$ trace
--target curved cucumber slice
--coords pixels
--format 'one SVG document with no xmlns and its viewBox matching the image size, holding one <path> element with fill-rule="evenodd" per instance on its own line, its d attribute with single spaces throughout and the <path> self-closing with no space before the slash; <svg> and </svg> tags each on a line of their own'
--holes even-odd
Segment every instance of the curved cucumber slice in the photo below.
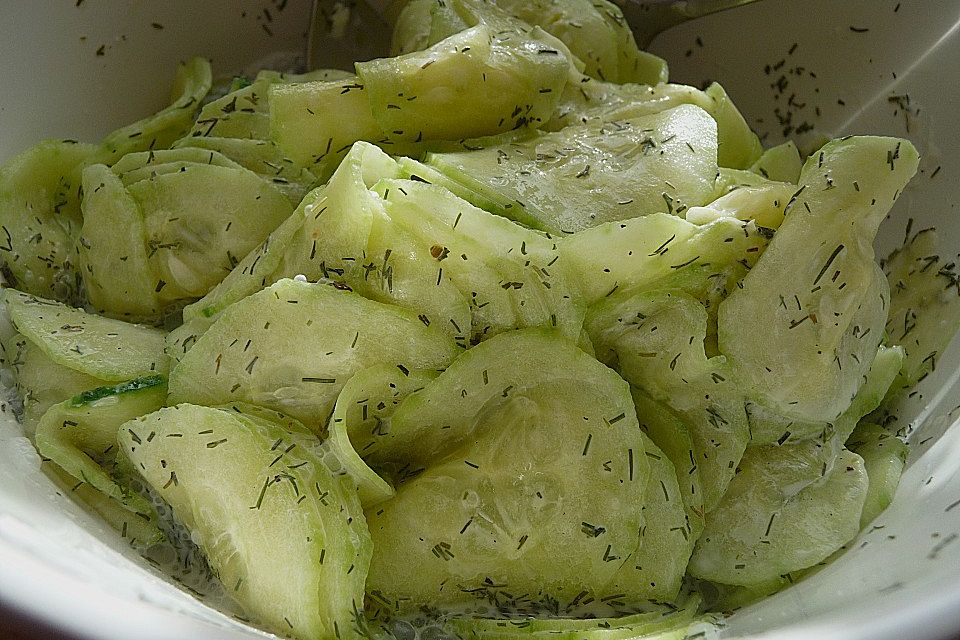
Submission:
<svg viewBox="0 0 960 640">
<path fill-rule="evenodd" d="M 279 633 L 305 638 L 357 638 L 361 635 L 363 586 L 371 550 L 370 539 L 356 493 L 327 469 L 314 452 L 318 444 L 313 436 L 288 431 L 279 425 L 231 411 L 180 404 L 123 424 L 118 435 L 120 445 L 134 467 L 170 505 L 198 543 L 226 589 L 250 614 Z"/>
<path fill-rule="evenodd" d="M 147 500 L 119 484 L 111 475 L 116 465 L 117 445 L 117 430 L 122 423 L 157 410 L 162 406 L 166 397 L 166 380 L 164 376 L 157 375 L 137 379 L 114 386 L 91 389 L 52 407 L 45 413 L 37 428 L 35 440 L 38 452 L 76 480 L 86 483 L 94 490 L 115 501 L 114 508 L 125 508 L 131 518 L 135 515 L 154 525 L 150 539 L 140 539 L 141 543 L 148 544 L 159 541 L 160 533 L 156 527 L 154 511 Z M 98 503 L 101 511 L 106 508 L 106 504 Z"/>
<path fill-rule="evenodd" d="M 726 584 L 751 585 L 772 581 L 784 574 L 809 567 L 829 556 L 859 533 L 862 508 L 867 494 L 867 477 L 862 458 L 848 451 L 843 451 L 833 460 L 824 444 L 816 440 L 790 445 L 767 445 L 748 448 L 720 505 L 708 514 L 706 525 L 693 553 L 688 569 L 690 575 Z"/>
<path fill-rule="evenodd" d="M 423 390 L 407 397 L 393 415 L 390 432 L 383 438 L 375 459 L 408 465 L 409 473 L 394 498 L 366 512 L 375 546 L 367 590 L 403 609 L 418 604 L 469 604 L 485 591 L 502 589 L 520 599 L 546 593 L 564 601 L 585 590 L 599 594 L 639 544 L 649 465 L 626 382 L 571 343 L 548 330 L 522 330 L 501 334 L 469 350 Z M 624 593 L 627 600 L 643 599 L 639 593 Z"/>
<path fill-rule="evenodd" d="M 587 122 L 550 133 L 509 134 L 502 140 L 490 139 L 467 142 L 471 151 L 428 154 L 426 162 L 459 183 L 500 204 L 493 212 L 552 233 L 572 233 L 608 222 L 663 212 L 681 216 L 688 207 L 704 204 L 713 198 L 717 167 L 715 122 L 704 110 L 691 105 L 682 105 L 667 111 L 613 122 Z"/>
<path fill-rule="evenodd" d="M 524 125 L 537 126 L 550 117 L 569 74 L 570 62 L 566 54 L 554 45 L 552 37 L 536 29 L 527 33 L 517 29 L 499 29 L 483 23 L 440 41 L 426 50 L 355 64 L 358 74 L 367 92 L 375 121 L 391 140 L 406 141 L 435 140 L 460 140 L 508 131 Z"/>
<path fill-rule="evenodd" d="M 872 240 L 881 221 L 917 167 L 917 152 L 909 142 L 890 138 L 857 137 L 831 142 L 808 159 L 784 222 L 759 261 L 719 308 L 719 346 L 755 399 L 794 421 L 832 421 L 844 412 L 870 366 L 882 336 L 889 298 L 886 280 L 874 262 Z"/>
<path fill-rule="evenodd" d="M 170 379 L 170 403 L 189 402 L 212 405 L 240 400 L 287 413 L 316 431 L 324 428 L 339 392 L 352 374 L 375 363 L 384 363 L 410 370 L 444 368 L 460 350 L 443 331 L 423 324 L 416 314 L 394 306 L 381 304 L 328 285 L 283 280 L 227 308 L 173 369 Z"/>
<path fill-rule="evenodd" d="M 861 528 L 865 527 L 887 508 L 893 499 L 909 452 L 908 446 L 893 434 L 878 425 L 867 423 L 858 426 L 847 442 L 847 446 L 863 459 L 868 479 L 868 486 L 860 523 Z"/>
<path fill-rule="evenodd" d="M 694 457 L 702 479 L 704 508 L 709 513 L 720 501 L 750 438 L 743 394 L 723 357 L 707 358 L 704 348 L 707 326 L 707 312 L 698 301 L 678 290 L 660 290 L 612 297 L 592 309 L 587 318 L 586 326 L 601 362 L 615 363 L 624 378 L 676 412 L 686 424 L 693 442 Z"/>
<path fill-rule="evenodd" d="M 164 334 L 156 329 L 102 317 L 52 301 L 40 298 L 11 289 L 3 291 L 3 299 L 11 320 L 22 335 L 40 348 L 53 362 L 104 381 L 113 382 L 126 381 L 145 374 L 166 373 L 168 366 L 167 359 L 163 352 Z"/>
<path fill-rule="evenodd" d="M 750 170 L 770 180 L 796 184 L 799 180 L 803 164 L 803 160 L 796 145 L 792 140 L 788 141 L 764 151 L 760 158 L 750 166 Z"/>
</svg>

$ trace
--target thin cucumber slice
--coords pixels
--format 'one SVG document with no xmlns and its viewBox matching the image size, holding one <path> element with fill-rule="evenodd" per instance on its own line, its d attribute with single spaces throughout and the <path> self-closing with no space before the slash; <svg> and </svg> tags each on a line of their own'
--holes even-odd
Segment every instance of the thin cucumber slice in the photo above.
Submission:
<svg viewBox="0 0 960 640">
<path fill-rule="evenodd" d="M 698 224 L 707 224 L 722 217 L 731 217 L 746 221 L 753 220 L 757 226 L 770 230 L 777 230 L 782 223 L 785 209 L 790 199 L 797 189 L 796 185 L 782 182 L 764 181 L 764 183 L 756 186 L 738 186 L 703 207 L 693 207 L 687 211 L 686 220 Z"/>
<path fill-rule="evenodd" d="M 427 292 L 440 287 L 449 279 L 469 305 L 472 329 L 470 339 L 473 344 L 505 330 L 538 326 L 555 327 L 572 340 L 580 335 L 583 311 L 572 284 L 565 276 L 555 240 L 472 206 L 444 188 L 417 181 L 383 181 L 375 187 L 383 196 L 390 220 L 419 239 L 432 258 L 421 271 L 421 289 Z"/>
<path fill-rule="evenodd" d="M 169 401 L 214 405 L 238 400 L 287 413 L 319 433 L 325 426 L 339 392 L 352 374 L 375 363 L 384 363 L 412 370 L 444 368 L 460 351 L 449 337 L 439 329 L 425 326 L 416 314 L 400 308 L 371 301 L 329 285 L 283 280 L 227 308 L 171 371 Z"/>
<path fill-rule="evenodd" d="M 960 328 L 960 281 L 955 263 L 938 250 L 935 229 L 924 229 L 908 237 L 905 245 L 891 254 L 883 263 L 891 294 L 890 309 L 886 324 L 888 339 L 894 344 L 900 345 L 906 350 L 903 370 L 892 390 L 896 395 L 912 387 L 934 370 L 941 355 Z"/>
<path fill-rule="evenodd" d="M 127 154 L 111 167 L 126 187 L 143 179 L 178 171 L 193 164 L 205 164 L 238 169 L 240 165 L 218 152 L 191 147 L 185 148 L 178 148 L 172 149 L 165 149 Z"/>
<path fill-rule="evenodd" d="M 886 509 L 893 500 L 910 448 L 892 433 L 875 424 L 865 423 L 857 427 L 847 442 L 847 446 L 863 459 L 868 481 L 868 487 L 859 526 L 864 528 Z"/>
<path fill-rule="evenodd" d="M 213 408 L 181 405 L 164 409 L 122 425 L 118 442 L 134 467 L 171 507 L 191 532 L 229 595 L 236 599 L 251 616 L 277 632 L 303 638 L 361 638 L 363 586 L 372 546 L 356 493 L 324 465 L 314 452 L 318 444 L 313 436 L 290 431 L 267 420 Z"/>
<path fill-rule="evenodd" d="M 425 162 L 459 183 L 500 204 L 494 212 L 552 233 L 572 233 L 602 224 L 662 212 L 683 216 L 686 209 L 713 200 L 717 170 L 716 124 L 708 113 L 693 105 L 682 105 L 668 111 L 609 123 L 592 121 L 549 133 L 511 134 L 499 140 L 495 138 L 464 143 L 471 151 L 429 154 Z"/>
<path fill-rule="evenodd" d="M 769 180 L 796 184 L 799 180 L 803 164 L 803 160 L 796 145 L 792 140 L 788 141 L 764 151 L 762 155 L 750 166 L 749 170 L 760 175 Z"/>
<path fill-rule="evenodd" d="M 875 264 L 871 241 L 877 228 L 917 166 L 917 152 L 909 142 L 890 138 L 857 137 L 831 142 L 808 159 L 784 221 L 766 251 L 741 284 L 719 307 L 719 349 L 727 356 L 752 398 L 790 419 L 806 421 L 833 421 L 845 411 L 869 368 L 881 339 L 890 299 L 886 280 Z"/>
<path fill-rule="evenodd" d="M 372 459 L 407 466 L 408 474 L 394 498 L 366 512 L 375 546 L 367 590 L 402 609 L 421 604 L 468 604 L 476 599 L 475 591 L 500 587 L 520 599 L 546 593 L 566 602 L 582 591 L 601 592 L 623 562 L 638 547 L 649 465 L 626 382 L 565 339 L 550 330 L 532 329 L 504 333 L 470 349 L 424 389 L 407 397 L 393 415 L 391 426 Z M 625 600 L 642 599 L 639 593 L 625 593 Z"/>
<path fill-rule="evenodd" d="M 391 140 L 417 142 L 423 140 L 457 140 L 495 134 L 523 126 L 537 126 L 550 117 L 569 74 L 570 61 L 565 52 L 556 46 L 552 37 L 535 28 L 528 33 L 516 29 L 498 29 L 485 23 L 455 34 L 425 50 L 356 64 L 358 74 L 367 92 L 375 121 Z"/>
<path fill-rule="evenodd" d="M 145 375 L 166 373 L 168 366 L 167 359 L 163 352 L 164 334 L 156 329 L 102 317 L 11 289 L 5 289 L 3 299 L 11 320 L 22 335 L 40 348 L 51 360 L 57 364 L 108 382 L 121 382 Z"/>
<path fill-rule="evenodd" d="M 696 546 L 688 568 L 690 575 L 726 584 L 752 585 L 771 581 L 784 574 L 809 567 L 826 558 L 858 533 L 868 482 L 863 460 L 849 451 L 842 451 L 834 458 L 824 451 L 824 443 L 815 440 L 791 445 L 767 445 L 748 449 L 720 505 L 708 515 L 706 526 Z"/>
<path fill-rule="evenodd" d="M 111 386 L 91 389 L 50 408 L 39 422 L 35 437 L 37 451 L 74 479 L 85 483 L 137 517 L 153 524 L 154 533 L 147 539 L 139 541 L 148 544 L 159 541 L 160 537 L 153 508 L 146 499 L 117 482 L 113 476 L 117 452 L 117 430 L 122 423 L 157 410 L 162 406 L 166 397 L 166 378 L 161 375 L 154 375 Z"/>
<path fill-rule="evenodd" d="M 738 169 L 746 169 L 759 160 L 763 152 L 763 148 L 758 137 L 747 125 L 744 118 L 721 85 L 713 82 L 705 91 L 706 95 L 713 99 L 714 105 L 710 112 L 717 122 L 718 132 L 718 162 L 720 166 Z"/>
<path fill-rule="evenodd" d="M 82 207 L 84 220 L 79 243 L 79 256 L 80 272 L 91 304 L 100 314 L 131 321 L 154 320 L 161 315 L 162 305 L 155 290 L 157 282 L 148 262 L 147 236 L 143 213 L 139 204 L 130 194 L 114 171 L 102 164 L 93 164 L 83 171 L 84 196 Z"/>
</svg>

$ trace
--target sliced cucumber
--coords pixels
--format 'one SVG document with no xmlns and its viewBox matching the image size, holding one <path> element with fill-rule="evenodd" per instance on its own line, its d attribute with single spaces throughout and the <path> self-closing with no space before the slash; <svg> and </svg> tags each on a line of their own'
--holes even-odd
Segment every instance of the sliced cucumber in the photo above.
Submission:
<svg viewBox="0 0 960 640">
<path fill-rule="evenodd" d="M 784 222 L 759 261 L 719 308 L 719 348 L 729 359 L 752 397 L 789 419 L 805 421 L 833 421 L 845 411 L 870 366 L 881 339 L 890 298 L 886 280 L 876 266 L 871 241 L 881 221 L 917 167 L 917 152 L 909 142 L 888 138 L 855 137 L 829 143 L 807 161 Z"/>
<path fill-rule="evenodd" d="M 424 389 L 407 397 L 393 414 L 390 432 L 383 436 L 372 459 L 406 466 L 406 478 L 394 498 L 366 512 L 375 546 L 367 590 L 395 606 L 408 609 L 418 604 L 470 604 L 479 592 L 503 589 L 519 599 L 548 593 L 564 602 L 584 590 L 600 593 L 627 558 L 638 547 L 649 465 L 626 382 L 565 339 L 547 329 L 506 332 L 469 350 Z M 629 601 L 644 596 L 633 592 L 623 595 Z"/>
<path fill-rule="evenodd" d="M 875 424 L 865 423 L 857 426 L 846 445 L 863 459 L 868 481 L 868 486 L 860 523 L 861 529 L 869 524 L 886 509 L 893 500 L 910 448 L 892 433 Z"/>
<path fill-rule="evenodd" d="M 45 355 L 57 364 L 108 382 L 126 381 L 143 375 L 166 373 L 168 366 L 166 357 L 163 353 L 164 334 L 156 329 L 102 317 L 11 289 L 5 289 L 3 299 L 11 320 L 22 335 L 39 347 Z"/>
<path fill-rule="evenodd" d="M 662 212 L 683 216 L 687 208 L 704 204 L 713 198 L 717 169 L 715 121 L 703 110 L 687 104 L 659 113 L 613 122 L 587 122 L 550 133 L 512 134 L 501 140 L 491 139 L 463 143 L 472 150 L 427 155 L 427 163 L 466 187 L 499 204 L 494 212 L 552 233 L 571 233 L 602 224 Z"/>
<path fill-rule="evenodd" d="M 719 506 L 708 514 L 706 526 L 697 544 L 688 567 L 689 575 L 731 585 L 752 585 L 771 581 L 784 574 L 809 567 L 824 559 L 854 537 L 859 530 L 861 513 L 867 492 L 867 477 L 862 458 L 845 450 L 834 458 L 829 452 L 829 445 L 815 440 L 791 445 L 750 447 Z"/>
<path fill-rule="evenodd" d="M 157 410 L 162 406 L 166 397 L 166 378 L 160 374 L 110 386 L 90 389 L 68 400 L 52 406 L 43 416 L 37 428 L 35 439 L 38 452 L 74 479 L 88 484 L 91 488 L 114 501 L 114 506 L 130 512 L 128 517 L 137 517 L 152 525 L 153 530 L 149 538 L 138 541 L 147 545 L 159 541 L 161 536 L 153 508 L 147 500 L 116 481 L 117 430 L 122 423 Z M 101 512 L 108 510 L 106 503 L 93 500 L 91 496 L 86 496 L 87 501 L 94 501 Z M 116 516 L 113 520 L 126 521 Z"/>
<path fill-rule="evenodd" d="M 770 180 L 796 184 L 799 180 L 803 164 L 803 160 L 796 145 L 792 140 L 788 141 L 764 151 L 760 158 L 750 166 L 750 170 Z"/>
<path fill-rule="evenodd" d="M 374 119 L 391 140 L 417 142 L 423 140 L 457 140 L 494 134 L 523 126 L 536 126 L 550 118 L 569 73 L 570 61 L 566 52 L 557 47 L 552 37 L 536 29 L 526 33 L 518 29 L 499 29 L 483 23 L 440 41 L 426 50 L 356 64 L 358 74 L 367 92 Z"/>
<path fill-rule="evenodd" d="M 171 507 L 190 531 L 229 594 L 253 617 L 278 633 L 304 638 L 361 638 L 363 587 L 371 551 L 370 539 L 356 493 L 329 470 L 314 453 L 319 444 L 312 435 L 291 432 L 263 418 L 253 418 L 237 412 L 187 405 L 166 408 L 123 425 L 118 436 L 122 449 L 134 467 Z"/>
<path fill-rule="evenodd" d="M 338 394 L 351 375 L 378 362 L 411 369 L 443 369 L 460 351 L 450 338 L 439 329 L 425 326 L 416 314 L 394 306 L 377 303 L 327 285 L 283 280 L 227 308 L 176 365 L 170 376 L 170 403 L 188 402 L 210 405 L 241 401 L 285 412 L 318 432 L 324 428 Z"/>
</svg>

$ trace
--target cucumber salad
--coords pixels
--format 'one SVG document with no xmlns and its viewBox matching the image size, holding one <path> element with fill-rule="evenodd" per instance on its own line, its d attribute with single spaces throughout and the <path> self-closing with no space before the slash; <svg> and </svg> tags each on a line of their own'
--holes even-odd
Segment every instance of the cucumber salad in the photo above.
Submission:
<svg viewBox="0 0 960 640">
<path fill-rule="evenodd" d="M 0 271 L 3 277 L 2 364 L 15 381 L 19 417 L 49 476 L 151 560 L 168 551 L 175 579 L 199 572 L 211 577 L 241 619 L 273 633 L 303 640 L 451 638 L 678 639 L 823 567 L 891 502 L 908 449 L 888 426 L 891 407 L 929 373 L 960 324 L 960 290 L 955 266 L 937 257 L 933 229 L 909 231 L 902 247 L 879 262 L 872 246 L 877 230 L 918 168 L 918 152 L 907 139 L 857 136 L 833 140 L 801 153 L 792 141 L 765 149 L 719 83 L 700 89 L 668 82 L 666 62 L 638 49 L 618 7 L 604 0 L 409 0 L 396 20 L 391 57 L 298 75 L 268 71 L 215 84 L 209 62 L 198 58 L 179 64 L 170 107 L 92 143 L 43 141 L 0 167 Z"/>
</svg>

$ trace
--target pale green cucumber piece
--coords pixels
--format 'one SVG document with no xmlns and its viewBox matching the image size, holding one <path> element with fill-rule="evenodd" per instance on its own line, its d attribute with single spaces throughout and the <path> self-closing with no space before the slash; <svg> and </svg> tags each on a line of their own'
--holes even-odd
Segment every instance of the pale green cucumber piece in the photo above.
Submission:
<svg viewBox="0 0 960 640">
<path fill-rule="evenodd" d="M 262 419 L 252 419 L 238 412 L 188 405 L 166 408 L 123 425 L 118 434 L 120 445 L 134 467 L 173 510 L 190 531 L 223 584 L 225 592 L 238 601 L 251 616 L 277 632 L 301 638 L 360 638 L 355 612 L 362 608 L 363 586 L 372 548 L 356 492 L 331 473 L 314 452 L 316 441 L 313 436 L 296 433 Z"/>
<path fill-rule="evenodd" d="M 210 90 L 212 83 L 212 75 L 210 62 L 203 58 L 195 57 L 178 65 L 171 93 L 171 104 L 155 114 L 112 132 L 105 137 L 101 144 L 103 151 L 107 156 L 106 164 L 111 164 L 127 154 L 133 152 L 167 148 L 176 140 L 188 132 L 193 124 L 195 114 L 202 100 Z"/>
<path fill-rule="evenodd" d="M 768 444 L 822 437 L 821 434 L 831 434 L 842 441 L 848 438 L 862 418 L 878 408 L 900 372 L 905 357 L 902 347 L 888 347 L 880 346 L 851 403 L 841 416 L 832 422 L 806 422 L 789 419 L 762 405 L 750 402 L 746 406 L 753 444 Z"/>
<path fill-rule="evenodd" d="M 675 216 L 662 213 L 617 223 L 608 223 L 561 239 L 558 244 L 562 264 L 572 278 L 576 278 L 585 301 L 591 305 L 624 291 L 649 289 L 655 283 L 687 269 L 703 270 L 708 275 L 722 272 L 725 266 L 738 263 L 752 265 L 766 245 L 766 240 L 758 231 L 755 224 L 730 217 L 723 217 L 703 226 L 693 224 Z"/>
<path fill-rule="evenodd" d="M 464 145 L 484 147 L 470 151 L 428 154 L 426 163 L 472 190 L 501 204 L 494 212 L 553 233 L 571 233 L 609 222 L 662 212 L 682 216 L 687 208 L 704 204 L 713 198 L 716 173 L 716 124 L 706 112 L 696 106 L 682 105 L 668 111 L 611 123 L 589 122 L 550 133 L 530 133 L 526 136 L 472 141 Z"/>
<path fill-rule="evenodd" d="M 856 137 L 831 142 L 806 161 L 798 190 L 788 204 L 786 217 L 766 251 L 738 288 L 721 304 L 719 312 L 719 346 L 753 398 L 787 418 L 806 421 L 833 421 L 845 411 L 869 368 L 881 339 L 889 303 L 888 283 L 874 261 L 872 242 L 878 226 L 917 167 L 917 152 L 909 142 L 890 138 Z"/>
<path fill-rule="evenodd" d="M 410 394 L 421 390 L 439 375 L 436 371 L 424 370 L 411 370 L 404 372 L 390 364 L 378 364 L 355 373 L 339 393 L 331 424 L 342 422 L 351 443 L 361 457 L 373 456 L 380 445 L 381 438 L 390 432 L 391 417 L 397 406 Z"/>
<path fill-rule="evenodd" d="M 339 392 L 352 374 L 373 364 L 384 363 L 412 370 L 444 368 L 460 350 L 442 330 L 425 326 L 415 313 L 394 306 L 378 303 L 328 285 L 283 280 L 227 308 L 174 367 L 170 379 L 170 403 L 187 402 L 210 405 L 242 401 L 287 413 L 317 432 L 325 426 Z"/>
<path fill-rule="evenodd" d="M 867 491 L 867 476 L 862 458 L 848 451 L 842 451 L 829 463 L 824 459 L 823 443 L 815 440 L 791 445 L 749 447 L 719 506 L 708 514 L 706 526 L 697 544 L 688 567 L 689 575 L 727 584 L 752 585 L 771 581 L 784 574 L 809 567 L 824 559 L 856 536 L 860 528 L 860 517 Z"/>
<path fill-rule="evenodd" d="M 714 82 L 705 90 L 706 94 L 714 100 L 714 108 L 710 111 L 718 124 L 719 137 L 718 142 L 718 163 L 723 167 L 738 169 L 748 168 L 761 158 L 764 150 L 756 134 L 752 131 L 731 99 L 720 84 Z"/>
<path fill-rule="evenodd" d="M 433 9 L 439 4 L 434 0 L 409 0 L 403 6 L 397 18 L 392 34 L 390 51 L 392 57 L 424 49 L 430 45 L 430 37 Z"/>
<path fill-rule="evenodd" d="M 189 133 L 189 137 L 202 137 L 207 136 L 269 139 L 269 87 L 280 80 L 273 74 L 259 74 L 252 82 L 204 105 Z"/>
<path fill-rule="evenodd" d="M 128 186 L 140 180 L 157 175 L 179 171 L 183 167 L 193 164 L 208 164 L 225 167 L 236 168 L 238 164 L 218 152 L 191 147 L 183 148 L 162 149 L 130 153 L 124 156 L 111 167 L 113 171 L 122 181 L 124 186 Z"/>
<path fill-rule="evenodd" d="M 166 378 L 161 375 L 154 375 L 111 386 L 91 389 L 51 407 L 42 417 L 37 427 L 35 441 L 38 452 L 76 480 L 87 483 L 94 489 L 116 502 L 116 505 L 153 524 L 155 532 L 150 539 L 139 541 L 148 544 L 159 541 L 161 534 L 155 523 L 156 518 L 153 508 L 145 498 L 118 483 L 113 476 L 116 467 L 117 445 L 117 428 L 127 421 L 152 412 L 163 406 L 166 395 Z"/>
<path fill-rule="evenodd" d="M 101 518 L 118 532 L 122 538 L 135 548 L 144 549 L 162 541 L 163 535 L 156 522 L 156 518 L 142 517 L 129 510 L 112 498 L 106 495 L 92 485 L 85 482 L 79 481 L 52 462 L 41 462 L 41 469 L 65 493 Z"/>
<path fill-rule="evenodd" d="M 882 264 L 890 287 L 891 299 L 886 328 L 889 341 L 904 347 L 905 357 L 903 370 L 890 392 L 899 393 L 912 387 L 934 370 L 943 352 L 960 329 L 960 287 L 955 261 L 938 249 L 935 229 L 924 229 L 908 237 L 904 246 L 892 253 Z"/>
<path fill-rule="evenodd" d="M 695 541 L 694 530 L 687 515 L 686 504 L 680 488 L 677 471 L 668 456 L 656 446 L 649 437 L 641 432 L 645 454 L 648 459 L 649 472 L 644 498 L 643 514 L 644 523 L 640 530 L 638 549 L 628 556 L 604 589 L 607 594 L 616 595 L 627 593 L 657 602 L 668 602 L 676 599 L 680 591 L 681 584 Z"/>
<path fill-rule="evenodd" d="M 675 471 L 681 498 L 684 504 L 687 518 L 687 531 L 692 543 L 699 537 L 704 525 L 703 487 L 700 472 L 696 462 L 694 443 L 687 425 L 664 403 L 656 401 L 648 393 L 637 387 L 632 387 L 631 391 L 636 409 L 640 427 L 671 462 Z"/>
<path fill-rule="evenodd" d="M 438 327 L 447 333 L 464 349 L 471 335 L 471 306 L 467 296 L 450 277 L 443 277 L 444 263 L 448 258 L 444 251 L 450 252 L 445 246 L 418 237 L 387 216 L 377 213 L 372 220 L 365 254 L 367 258 L 347 280 L 354 290 L 365 297 L 382 302 L 395 304 L 417 312 L 424 324 Z"/>
<path fill-rule="evenodd" d="M 316 176 L 308 170 L 298 165 L 284 155 L 273 141 L 239 138 L 211 137 L 186 138 L 176 143 L 175 148 L 195 148 L 218 152 L 269 181 L 290 200 L 292 206 L 297 206 L 317 181 Z"/>
<path fill-rule="evenodd" d="M 519 599 L 544 593 L 566 602 L 584 590 L 600 592 L 638 543 L 649 467 L 628 387 L 618 376 L 553 331 L 538 329 L 504 333 L 469 350 L 422 390 L 407 397 L 393 415 L 390 433 L 385 436 L 375 458 L 408 465 L 410 473 L 393 498 L 366 512 L 375 548 L 366 588 L 380 600 L 405 608 L 428 603 L 434 606 L 475 602 L 474 591 L 500 584 Z M 627 592 L 626 600 L 642 597 Z"/>
<path fill-rule="evenodd" d="M 95 161 L 100 151 L 97 146 L 63 141 L 45 141 L 23 152 L 0 167 L 0 272 L 8 286 L 16 287 L 33 294 L 63 301 L 74 301 L 77 296 L 78 283 L 74 237 L 80 229 L 81 219 L 79 190 L 83 165 Z"/>
<path fill-rule="evenodd" d="M 803 160 L 796 145 L 791 139 L 781 144 L 765 150 L 761 156 L 750 166 L 749 170 L 760 175 L 769 180 L 796 184 L 799 180 L 803 164 Z"/>
<path fill-rule="evenodd" d="M 32 436 L 40 419 L 50 407 L 88 389 L 103 385 L 103 381 L 97 378 L 54 362 L 40 346 L 19 334 L 4 339 L 4 363 L 14 371 L 15 386 L 24 406 L 23 425 L 26 435 Z"/>
<path fill-rule="evenodd" d="M 693 443 L 694 457 L 702 479 L 704 509 L 708 513 L 719 503 L 750 438 L 742 390 L 722 355 L 707 358 L 704 348 L 708 315 L 702 304 L 680 290 L 659 290 L 612 297 L 588 311 L 585 325 L 595 347 L 598 359 L 615 367 L 631 385 L 641 388 L 655 399 L 668 405 L 687 424 Z"/>
<path fill-rule="evenodd" d="M 397 161 L 400 168 L 400 177 L 407 179 L 429 183 L 444 187 L 453 193 L 476 207 L 495 213 L 501 205 L 500 200 L 491 199 L 442 173 L 433 167 L 408 157 L 398 157 Z M 503 199 L 497 194 L 495 198 Z"/>
<path fill-rule="evenodd" d="M 148 262 L 147 236 L 143 213 L 139 204 L 130 194 L 114 171 L 102 163 L 87 166 L 83 173 L 84 196 L 82 207 L 84 221 L 78 246 L 80 272 L 90 303 L 99 314 L 134 321 L 156 320 L 161 314 L 162 306 L 155 290 L 157 282 Z"/>
<path fill-rule="evenodd" d="M 680 640 L 686 636 L 686 631 L 695 620 L 700 598 L 695 596 L 683 602 L 680 608 L 663 606 L 659 609 L 620 617 L 588 618 L 514 618 L 502 619 L 480 618 L 451 618 L 446 625 L 455 631 L 462 639 L 493 640 L 500 638 L 531 639 L 547 638 L 559 640 L 666 640 L 674 638 Z"/>
<path fill-rule="evenodd" d="M 563 0 L 559 1 L 545 0 L 498 0 L 496 6 L 528 24 L 538 26 L 559 39 L 584 63 L 583 73 L 593 78 L 616 83 L 629 82 L 654 85 L 667 81 L 667 64 L 662 59 L 639 50 L 620 8 L 605 0 Z"/>
<path fill-rule="evenodd" d="M 164 335 L 160 330 L 102 317 L 52 301 L 40 298 L 7 288 L 3 293 L 3 299 L 11 320 L 22 335 L 36 345 L 55 363 L 107 382 L 120 382 L 151 374 L 165 374 L 168 368 L 167 358 L 163 353 Z"/>
<path fill-rule="evenodd" d="M 686 211 L 686 219 L 690 222 L 702 225 L 723 217 L 731 217 L 746 221 L 753 220 L 757 226 L 769 230 L 776 230 L 782 223 L 785 209 L 790 199 L 797 189 L 796 185 L 782 182 L 765 181 L 765 184 L 754 186 L 738 186 L 702 207 L 692 207 Z"/>
<path fill-rule="evenodd" d="M 247 169 L 195 164 L 180 171 L 129 184 L 128 191 L 140 206 L 144 216 L 151 269 L 156 279 L 155 292 L 164 303 L 203 296 L 227 275 L 247 253 L 253 249 L 293 211 L 286 197 L 269 182 Z"/>
<path fill-rule="evenodd" d="M 570 63 L 568 56 L 537 28 L 526 34 L 518 29 L 497 29 L 482 23 L 446 39 L 425 50 L 396 57 L 356 63 L 357 73 L 366 89 L 374 118 L 382 131 L 392 140 L 417 142 L 423 140 L 458 140 L 509 131 L 520 126 L 538 126 L 551 116 L 569 73 Z"/>
<path fill-rule="evenodd" d="M 846 445 L 863 459 L 868 481 L 868 487 L 859 526 L 864 528 L 886 509 L 893 500 L 910 448 L 892 433 L 875 424 L 865 423 L 857 426 Z"/>
<path fill-rule="evenodd" d="M 355 75 L 349 78 L 327 81 L 273 86 L 270 91 L 270 135 L 285 155 L 300 165 L 308 167 L 322 179 L 332 174 L 353 143 L 359 140 L 375 142 L 385 138 L 372 113 L 367 89 Z"/>
<path fill-rule="evenodd" d="M 385 200 L 387 214 L 391 220 L 418 238 L 435 258 L 433 268 L 425 270 L 426 292 L 448 277 L 470 305 L 472 329 L 470 339 L 472 344 L 505 330 L 528 327 L 555 327 L 572 340 L 579 338 L 584 310 L 576 295 L 575 284 L 568 279 L 561 264 L 556 240 L 474 207 L 442 187 L 417 181 L 397 181 L 383 180 L 375 187 Z"/>
</svg>

